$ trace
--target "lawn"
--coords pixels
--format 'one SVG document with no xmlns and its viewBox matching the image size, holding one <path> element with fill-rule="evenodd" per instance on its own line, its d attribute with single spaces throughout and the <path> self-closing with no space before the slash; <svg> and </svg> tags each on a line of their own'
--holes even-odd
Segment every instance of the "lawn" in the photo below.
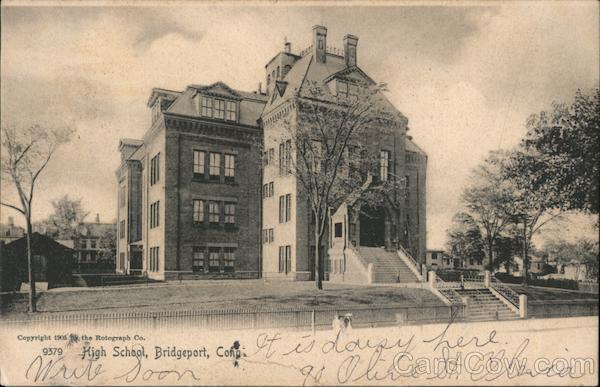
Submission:
<svg viewBox="0 0 600 387">
<path fill-rule="evenodd" d="M 581 300 L 598 299 L 598 295 L 596 294 L 585 293 L 576 291 L 545 287 L 514 285 L 509 286 L 518 293 L 527 295 L 529 301 L 541 301 L 564 300 Z"/>
<path fill-rule="evenodd" d="M 172 282 L 146 286 L 135 286 L 114 288 L 86 288 L 54 289 L 41 294 L 37 303 L 40 313 L 110 313 L 114 312 L 229 309 L 265 309 L 278 308 L 344 306 L 399 304 L 411 306 L 430 305 L 444 305 L 437 297 L 427 290 L 417 289 L 409 289 L 387 286 L 367 287 L 325 283 L 322 291 L 316 290 L 313 282 L 293 282 L 253 280 L 242 281 L 196 281 Z M 27 294 L 20 293 L 2 306 L 2 316 L 12 318 L 27 313 Z"/>
</svg>

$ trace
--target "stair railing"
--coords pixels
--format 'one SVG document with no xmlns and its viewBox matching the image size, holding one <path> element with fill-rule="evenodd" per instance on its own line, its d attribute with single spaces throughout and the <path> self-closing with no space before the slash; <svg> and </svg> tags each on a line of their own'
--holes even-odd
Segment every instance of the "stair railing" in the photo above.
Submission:
<svg viewBox="0 0 600 387">
<path fill-rule="evenodd" d="M 463 298 L 455 289 L 456 285 L 455 283 L 448 283 L 436 276 L 435 287 L 449 302 L 455 305 L 464 305 Z"/>
<path fill-rule="evenodd" d="M 405 248 L 400 244 L 398 244 L 398 249 L 399 255 L 413 272 L 416 276 L 419 281 L 423 281 L 424 279 L 421 273 L 419 264 Z"/>
<path fill-rule="evenodd" d="M 519 309 L 519 294 L 511 288 L 503 283 L 493 276 L 491 276 L 491 282 L 490 286 L 511 303 Z"/>
</svg>

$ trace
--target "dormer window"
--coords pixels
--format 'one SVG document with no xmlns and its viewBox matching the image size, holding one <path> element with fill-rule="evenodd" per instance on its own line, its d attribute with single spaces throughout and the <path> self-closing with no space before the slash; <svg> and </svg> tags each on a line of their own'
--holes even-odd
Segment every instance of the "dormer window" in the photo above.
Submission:
<svg viewBox="0 0 600 387">
<path fill-rule="evenodd" d="M 214 118 L 221 119 L 225 119 L 225 100 L 215 99 L 214 102 Z"/>
<path fill-rule="evenodd" d="M 351 97 L 358 97 L 358 86 L 354 84 L 349 84 L 348 87 L 348 96 Z"/>
<path fill-rule="evenodd" d="M 348 94 L 348 84 L 344 82 L 338 81 L 337 84 L 337 95 L 340 96 L 346 97 Z"/>
<path fill-rule="evenodd" d="M 237 121 L 237 108 L 236 103 L 231 101 L 227 101 L 227 114 L 226 119 L 230 121 Z"/>
<path fill-rule="evenodd" d="M 201 116 L 206 117 L 224 120 L 233 121 L 237 121 L 238 111 L 238 105 L 237 101 L 227 101 L 223 99 L 219 99 L 206 96 L 202 96 L 201 101 L 200 112 Z"/>
<path fill-rule="evenodd" d="M 211 117 L 212 117 L 212 98 L 206 97 L 202 97 L 202 103 L 201 112 L 202 116 Z"/>
<path fill-rule="evenodd" d="M 160 98 L 157 98 L 152 108 L 152 123 L 156 122 L 156 121 L 160 116 L 161 111 L 160 106 L 161 106 L 161 102 Z"/>
<path fill-rule="evenodd" d="M 358 85 L 338 80 L 337 83 L 337 96 L 339 97 L 356 99 L 358 96 Z"/>
</svg>

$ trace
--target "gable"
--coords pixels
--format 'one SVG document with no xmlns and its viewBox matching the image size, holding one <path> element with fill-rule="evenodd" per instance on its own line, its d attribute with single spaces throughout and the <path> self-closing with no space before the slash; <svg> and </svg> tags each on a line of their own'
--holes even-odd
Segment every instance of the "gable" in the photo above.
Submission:
<svg viewBox="0 0 600 387">
<path fill-rule="evenodd" d="M 324 79 L 324 83 L 327 83 L 335 79 L 337 79 L 359 83 L 366 83 L 372 85 L 376 82 L 372 79 L 358 67 L 354 66 L 342 70 L 331 75 Z"/>
<path fill-rule="evenodd" d="M 195 87 L 200 93 L 212 96 L 238 100 L 242 99 L 239 93 L 234 90 L 222 82 L 218 82 L 207 86 Z"/>
</svg>

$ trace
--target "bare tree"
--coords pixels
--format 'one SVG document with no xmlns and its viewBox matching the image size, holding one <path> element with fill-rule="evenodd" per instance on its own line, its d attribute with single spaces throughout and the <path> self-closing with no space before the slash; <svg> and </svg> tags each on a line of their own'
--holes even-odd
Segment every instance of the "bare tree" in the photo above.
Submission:
<svg viewBox="0 0 600 387">
<path fill-rule="evenodd" d="M 12 182 L 18 197 L 18 204 L 1 201 L 0 204 L 22 214 L 26 222 L 27 253 L 29 286 L 29 312 L 36 312 L 34 264 L 32 257 L 31 239 L 32 229 L 31 217 L 35 186 L 40 175 L 47 165 L 58 147 L 69 140 L 73 131 L 67 128 L 56 129 L 42 128 L 38 124 L 24 129 L 19 129 L 14 126 L 2 126 L 2 151 L 0 169 L 2 173 L 3 180 Z"/>
<path fill-rule="evenodd" d="M 295 102 L 296 106 L 295 113 L 288 113 L 283 122 L 286 129 L 281 140 L 284 156 L 280 161 L 280 169 L 285 173 L 293 174 L 297 179 L 301 193 L 300 197 L 308 201 L 313 217 L 313 229 L 315 246 L 313 271 L 317 288 L 321 290 L 324 273 L 324 254 L 319 251 L 327 225 L 329 211 L 335 209 L 350 197 L 361 196 L 363 200 L 390 200 L 395 205 L 392 186 L 403 183 L 391 174 L 373 183 L 373 172 L 380 163 L 380 144 L 384 140 L 404 123 L 405 118 L 391 106 L 382 93 L 385 86 L 366 83 L 358 85 L 355 95 L 336 97 L 314 82 L 307 82 L 306 89 L 302 95 L 296 95 Z"/>
</svg>

